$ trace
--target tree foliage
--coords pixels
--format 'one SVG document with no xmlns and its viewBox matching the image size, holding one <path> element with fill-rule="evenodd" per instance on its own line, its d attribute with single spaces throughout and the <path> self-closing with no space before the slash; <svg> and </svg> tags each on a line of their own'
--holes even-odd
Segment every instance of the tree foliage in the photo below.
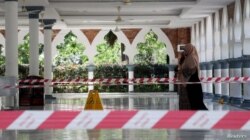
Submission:
<svg viewBox="0 0 250 140">
<path fill-rule="evenodd" d="M 119 64 L 121 61 L 121 47 L 120 42 L 119 44 L 116 40 L 113 46 L 111 46 L 106 42 L 108 41 L 103 41 L 101 44 L 97 45 L 97 54 L 94 58 L 94 61 L 95 65 L 110 65 Z"/>
<path fill-rule="evenodd" d="M 4 45 L 0 44 L 0 66 L 4 65 L 5 63 L 5 56 L 3 54 L 3 46 Z"/>
<path fill-rule="evenodd" d="M 29 41 L 30 43 L 30 37 L 28 33 L 27 35 L 25 35 L 23 39 L 24 41 L 23 43 L 18 45 L 18 63 L 21 64 L 29 64 L 29 50 L 30 46 Z M 40 64 L 43 64 L 44 57 L 43 55 L 44 45 L 40 43 L 39 46 L 39 60 Z"/>
<path fill-rule="evenodd" d="M 112 47 L 113 47 L 116 41 L 117 41 L 117 37 L 112 31 L 111 29 L 108 33 L 109 34 L 106 34 L 104 38 L 109 46 Z"/>
<path fill-rule="evenodd" d="M 64 38 L 64 42 L 60 44 L 56 47 L 59 52 L 55 59 L 55 65 L 57 66 L 62 65 L 60 66 L 67 65 L 83 65 L 87 63 L 88 59 L 89 58 L 85 55 L 84 54 L 85 46 L 81 43 L 77 42 L 77 36 L 72 33 L 74 32 L 70 31 Z"/>
<path fill-rule="evenodd" d="M 152 30 L 145 35 L 145 42 L 141 42 L 137 44 L 137 49 L 139 53 L 135 55 L 134 60 L 135 63 L 138 64 L 142 64 L 146 65 L 151 64 L 166 64 L 167 62 L 167 58 L 166 45 L 162 42 L 158 41 L 158 37 Z"/>
</svg>

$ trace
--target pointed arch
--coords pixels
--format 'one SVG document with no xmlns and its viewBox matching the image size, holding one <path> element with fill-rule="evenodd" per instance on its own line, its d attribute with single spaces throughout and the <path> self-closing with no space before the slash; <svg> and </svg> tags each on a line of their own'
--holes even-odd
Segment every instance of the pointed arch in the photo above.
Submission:
<svg viewBox="0 0 250 140">
<path fill-rule="evenodd" d="M 108 30 L 101 30 L 96 36 L 94 40 L 93 41 L 91 47 L 92 45 L 91 49 L 88 50 L 88 53 L 91 54 L 91 57 L 89 57 L 89 63 L 94 64 L 94 57 L 97 53 L 96 48 L 97 45 L 104 40 L 104 36 L 110 31 Z M 124 43 L 124 44 L 126 47 L 124 54 L 128 55 L 130 61 L 131 58 L 128 52 L 130 51 L 127 51 L 131 49 L 131 45 L 125 34 L 121 31 L 118 32 L 113 32 L 117 37 L 117 41 L 120 43 Z M 87 53 L 87 50 L 86 51 Z"/>
<path fill-rule="evenodd" d="M 25 36 L 29 33 L 29 29 L 23 29 L 19 31 L 18 34 L 18 44 L 21 44 L 25 41 L 23 40 Z M 39 35 L 37 36 L 39 36 L 38 40 L 39 42 L 38 43 L 44 44 L 44 37 L 43 33 L 39 30 Z"/>
<path fill-rule="evenodd" d="M 138 52 L 136 48 L 137 44 L 141 42 L 144 42 L 145 40 L 145 35 L 151 30 L 158 36 L 158 40 L 166 44 L 166 50 L 169 57 L 169 60 L 170 64 L 174 64 L 176 63 L 176 59 L 174 53 L 173 47 L 169 39 L 160 28 L 156 27 L 152 28 L 143 28 L 138 34 L 135 38 L 132 44 L 132 50 L 128 50 L 130 51 L 129 53 L 131 56 L 133 62 L 134 55 L 135 56 Z"/>
<path fill-rule="evenodd" d="M 60 31 L 54 39 L 52 43 L 52 57 L 54 58 L 58 53 L 58 52 L 56 48 L 57 44 L 58 46 L 59 44 L 64 42 L 64 38 L 66 34 L 67 35 L 71 30 L 77 37 L 77 41 L 80 43 L 84 44 L 84 45 L 86 49 L 84 52 L 84 54 L 88 56 L 88 58 L 90 58 L 90 54 L 86 51 L 87 49 L 91 48 L 91 46 L 87 38 L 82 32 L 80 29 L 64 29 Z"/>
</svg>

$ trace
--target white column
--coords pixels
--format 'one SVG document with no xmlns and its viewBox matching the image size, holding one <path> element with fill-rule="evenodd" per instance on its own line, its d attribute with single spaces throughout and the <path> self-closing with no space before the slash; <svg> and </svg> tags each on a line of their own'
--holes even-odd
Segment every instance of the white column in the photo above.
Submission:
<svg viewBox="0 0 250 140">
<path fill-rule="evenodd" d="M 128 79 L 133 79 L 134 77 L 134 65 L 127 65 L 128 71 Z M 127 92 L 134 92 L 134 85 L 129 85 L 129 90 L 128 88 L 129 91 Z"/>
<path fill-rule="evenodd" d="M 249 27 L 250 23 L 250 0 L 245 0 L 244 9 L 244 19 L 243 23 L 244 25 L 244 29 L 243 33 L 244 31 L 243 47 L 243 55 L 250 55 L 250 25 Z"/>
<path fill-rule="evenodd" d="M 51 45 L 51 38 L 52 36 L 51 29 L 45 29 L 44 32 L 44 78 L 47 79 L 53 79 L 52 72 L 52 55 L 51 50 L 52 52 Z M 45 87 L 45 94 L 47 94 L 52 93 L 52 89 L 48 88 L 50 87 Z"/>
<path fill-rule="evenodd" d="M 242 98 L 242 84 L 240 83 L 230 83 L 230 103 L 233 104 L 241 104 Z M 240 77 L 242 76 L 241 72 L 242 74 L 242 62 L 238 60 L 231 60 L 229 65 L 230 67 L 230 77 Z"/>
<path fill-rule="evenodd" d="M 30 47 L 29 52 L 30 50 L 29 55 L 30 53 L 29 62 L 29 75 L 34 75 L 38 76 L 39 74 L 39 43 L 38 39 L 39 29 L 39 25 L 38 18 L 30 18 L 29 21 L 29 26 L 30 42 Z"/>
<path fill-rule="evenodd" d="M 200 42 L 201 40 L 200 47 L 200 62 L 206 62 L 206 48 L 205 33 L 205 24 L 203 19 L 201 22 L 200 37 L 201 35 Z"/>
<path fill-rule="evenodd" d="M 221 91 L 221 83 L 214 83 L 215 88 L 215 92 L 213 100 L 216 101 L 220 99 L 222 95 L 220 94 L 222 94 Z M 217 62 L 213 65 L 214 71 L 214 77 L 221 77 L 221 66 L 219 62 Z"/>
<path fill-rule="evenodd" d="M 195 32 L 196 34 L 195 30 L 195 26 L 194 24 L 191 28 L 191 44 L 195 45 L 196 41 L 196 35 Z"/>
<path fill-rule="evenodd" d="M 52 42 L 52 25 L 54 24 L 55 20 L 53 19 L 43 19 L 44 26 L 44 78 L 47 79 L 53 79 L 52 64 L 53 59 L 52 58 L 52 50 L 51 46 Z M 47 85 L 49 85 L 52 83 L 46 83 L 46 86 L 44 90 L 45 92 L 45 94 L 51 94 L 53 89 Z"/>
<path fill-rule="evenodd" d="M 176 65 L 170 65 L 168 66 L 169 70 L 169 77 L 170 79 L 175 78 L 174 76 L 175 74 L 174 68 L 175 70 Z M 174 91 L 174 84 L 169 84 L 169 91 L 172 92 Z"/>
<path fill-rule="evenodd" d="M 206 76 L 209 77 L 213 77 L 213 64 L 209 62 L 207 63 L 206 64 Z M 207 85 L 207 94 L 209 98 L 212 98 L 213 96 L 213 85 L 214 84 L 210 83 L 205 84 Z"/>
<path fill-rule="evenodd" d="M 219 13 L 218 10 L 215 14 L 214 21 L 214 39 L 213 37 L 214 41 L 214 52 L 213 50 L 214 54 L 214 60 L 220 60 L 221 58 L 221 43 L 220 32 L 221 34 L 220 29 L 220 22 L 219 17 Z"/>
<path fill-rule="evenodd" d="M 241 106 L 244 107 L 248 107 L 249 109 L 250 105 L 250 83 L 244 83 L 243 86 L 243 96 L 244 94 L 243 98 L 243 102 Z M 245 77 L 249 77 L 250 75 L 250 60 L 249 58 L 245 60 L 244 59 L 243 66 L 243 76 Z"/>
<path fill-rule="evenodd" d="M 226 5 L 223 9 L 222 17 L 221 30 L 221 39 L 222 43 L 221 41 L 222 48 L 220 49 L 224 51 L 221 51 L 221 58 L 224 59 L 228 59 L 229 57 L 229 48 L 228 35 L 229 37 L 228 32 L 228 14 L 227 7 Z"/>
<path fill-rule="evenodd" d="M 6 66 L 5 75 L 7 76 L 11 76 L 18 77 L 18 36 L 18 16 L 17 9 L 18 4 L 17 0 L 15 1 L 11 1 L 5 0 L 5 31 L 6 41 L 5 54 L 6 58 L 5 63 L 6 63 L 5 68 Z"/>
<path fill-rule="evenodd" d="M 200 71 L 201 77 L 202 77 L 206 78 L 207 76 L 206 69 L 206 65 L 204 64 L 200 64 L 200 69 L 201 73 Z M 202 90 L 205 95 L 207 94 L 207 84 L 203 83 L 202 84 Z"/>
<path fill-rule="evenodd" d="M 27 6 L 25 7 L 28 12 L 30 12 L 29 15 L 29 30 L 30 40 L 29 57 L 29 75 L 32 75 L 39 76 L 39 19 L 39 13 L 45 8 L 42 6 Z"/>
<path fill-rule="evenodd" d="M 231 18 L 229 21 L 229 58 L 234 58 L 234 41 L 235 43 L 234 38 L 234 26 L 233 21 Z"/>
<path fill-rule="evenodd" d="M 249 60 L 250 50 L 250 17 L 250 0 L 245 0 L 244 9 L 244 28 L 243 34 L 244 32 L 243 47 L 243 55 L 247 55 L 249 57 L 247 58 L 245 59 L 243 63 L 243 76 L 245 77 L 249 77 L 250 75 L 250 58 Z M 250 106 L 250 85 L 249 83 L 245 83 L 244 85 L 243 83 L 243 102 L 241 106 L 249 108 Z"/>
<path fill-rule="evenodd" d="M 206 37 L 206 43 L 205 47 L 206 46 L 205 50 L 206 54 L 206 62 L 209 62 L 213 60 L 213 31 L 212 22 L 211 15 L 207 17 L 206 20 L 206 35 L 205 33 Z"/>
<path fill-rule="evenodd" d="M 235 3 L 234 19 L 234 42 L 235 40 L 234 49 L 234 58 L 237 58 L 242 56 L 242 19 L 241 4 L 239 0 L 236 0 Z"/>
<path fill-rule="evenodd" d="M 195 46 L 197 50 L 198 56 L 199 54 L 199 60 L 200 58 L 200 36 L 199 31 L 200 33 L 199 23 L 195 24 L 195 31 L 196 41 Z"/>
<path fill-rule="evenodd" d="M 88 79 L 93 79 L 94 78 L 94 74 L 95 66 L 93 65 L 89 65 L 87 66 L 88 72 Z M 94 85 L 89 85 L 88 87 L 88 91 L 93 90 L 94 89 Z M 89 82 L 89 84 L 94 84 L 91 82 Z"/>
<path fill-rule="evenodd" d="M 229 98 L 229 83 L 222 83 L 221 85 L 222 99 L 225 101 L 223 102 L 228 102 Z M 221 77 L 229 77 L 229 65 L 227 61 L 223 60 L 222 62 L 221 60 Z"/>
<path fill-rule="evenodd" d="M 5 5 L 4 3 L 5 11 L 5 32 L 6 40 L 5 54 L 6 58 L 5 63 L 5 76 L 12 76 L 18 78 L 18 35 L 18 4 L 17 0 L 11 0 L 13 1 L 7 0 L 5 0 Z M 14 97 L 9 96 L 11 97 L 5 97 L 5 102 L 4 106 L 15 106 Z"/>
</svg>

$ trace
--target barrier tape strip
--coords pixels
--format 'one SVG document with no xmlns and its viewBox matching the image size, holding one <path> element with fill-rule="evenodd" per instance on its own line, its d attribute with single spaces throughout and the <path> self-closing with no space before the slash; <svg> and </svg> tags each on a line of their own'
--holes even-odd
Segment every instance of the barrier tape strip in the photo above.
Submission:
<svg viewBox="0 0 250 140">
<path fill-rule="evenodd" d="M 164 129 L 198 130 L 224 129 L 233 130 L 250 130 L 250 112 L 244 111 L 146 111 L 148 110 L 139 111 L 135 110 L 131 111 L 113 111 L 105 110 L 103 111 L 0 111 L 0 129 L 13 130 L 26 130 L 49 129 L 65 129 L 69 130 L 84 129 Z"/>
<path fill-rule="evenodd" d="M 124 78 L 111 78 L 89 79 L 85 78 L 81 79 L 82 78 L 79 78 L 75 79 L 29 79 L 19 80 L 19 83 L 49 83 L 84 83 L 88 82 L 103 83 L 127 83 L 131 82 L 136 83 L 156 83 L 169 82 L 176 83 L 181 82 L 174 78 L 136 78 L 132 79 Z M 216 83 L 227 82 L 250 82 L 250 77 L 207 77 L 205 78 L 203 77 L 199 79 L 201 79 L 201 83 L 208 82 Z"/>
<path fill-rule="evenodd" d="M 246 83 L 250 82 L 250 77 L 210 77 L 204 78 L 202 77 L 200 82 L 183 82 L 179 81 L 175 78 L 136 78 L 132 79 L 122 78 L 114 78 L 86 79 L 79 79 L 81 78 L 73 79 L 29 79 L 19 80 L 19 81 L 19 85 L 14 86 L 8 85 L 0 85 L 0 88 L 8 89 L 13 88 L 36 88 L 48 86 L 50 87 L 61 86 L 76 86 L 76 84 L 83 86 L 84 85 L 105 85 L 109 86 L 114 85 L 135 85 L 156 84 L 187 84 L 208 83 Z M 49 83 L 46 85 L 31 85 L 34 84 L 36 83 Z M 20 84 L 21 83 L 25 83 L 26 85 L 24 85 Z M 32 84 L 30 85 L 27 84 Z"/>
</svg>

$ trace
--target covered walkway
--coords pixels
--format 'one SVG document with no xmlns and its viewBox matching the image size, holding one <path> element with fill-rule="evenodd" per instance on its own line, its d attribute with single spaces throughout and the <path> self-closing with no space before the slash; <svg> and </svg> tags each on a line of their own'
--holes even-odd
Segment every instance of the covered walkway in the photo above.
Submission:
<svg viewBox="0 0 250 140">
<path fill-rule="evenodd" d="M 6 119 L 5 123 L 0 123 L 0 139 L 23 140 L 39 139 L 44 140 L 70 139 L 109 140 L 114 139 L 137 140 L 141 139 L 145 140 L 166 139 L 176 140 L 185 139 L 209 140 L 220 139 L 250 139 L 249 130 L 250 88 L 250 0 L 124 0 L 4 0 L 0 0 L 0 47 L 3 58 L 4 73 L 0 79 L 1 109 L 6 111 L 0 111 L 0 118 Z M 97 68 L 94 59 L 98 52 L 98 46 L 110 31 L 117 37 L 117 42 L 126 46 L 124 53 L 128 58 L 128 62 L 124 65 L 126 76 L 121 78 L 134 79 L 136 74 L 134 57 L 139 53 L 137 46 L 144 41 L 147 34 L 152 31 L 155 35 L 156 40 L 165 44 L 165 51 L 169 58 L 167 78 L 174 79 L 174 69 L 178 62 L 177 45 L 192 43 L 198 51 L 200 62 L 200 77 L 211 81 L 202 81 L 202 87 L 205 98 L 205 103 L 209 110 L 204 112 L 188 112 L 183 116 L 191 120 L 184 123 L 182 118 L 175 123 L 182 121 L 181 129 L 149 129 L 143 130 L 134 128 L 122 129 L 88 129 L 66 130 L 38 130 L 45 123 L 41 119 L 47 119 L 53 122 L 53 116 L 73 118 L 64 124 L 59 124 L 69 128 L 76 117 L 83 117 L 82 121 L 87 120 L 78 112 L 83 110 L 86 99 L 86 93 L 54 93 L 52 87 L 54 64 L 54 60 L 58 53 L 57 46 L 63 43 L 66 35 L 71 31 L 76 37 L 77 42 L 83 44 L 86 49 L 83 53 L 88 59 L 86 66 L 86 78 L 93 80 L 86 83 L 87 91 L 97 88 L 92 83 L 97 80 L 102 87 L 103 77 L 96 79 Z M 146 120 L 153 126 L 152 120 L 156 124 L 156 118 L 162 119 L 158 116 L 154 116 L 154 111 L 158 111 L 164 121 L 166 115 L 170 114 L 171 119 L 177 116 L 171 116 L 172 112 L 184 113 L 178 110 L 178 96 L 174 87 L 175 82 L 167 83 L 168 89 L 161 93 L 135 93 L 136 84 L 126 81 L 127 91 L 123 93 L 100 93 L 104 109 L 97 118 L 113 113 L 121 116 L 130 112 L 131 118 L 135 117 L 137 112 L 145 112 L 152 115 Z M 47 80 L 42 88 L 46 96 L 44 106 L 32 106 L 27 107 L 19 106 L 19 79 L 23 72 L 19 67 L 18 55 L 20 54 L 19 45 L 26 42 L 22 39 L 29 34 L 29 50 L 24 54 L 28 56 L 28 75 L 40 76 Z M 73 85 L 83 79 L 68 79 L 64 77 L 59 83 Z M 215 121 L 226 120 L 226 127 L 231 126 L 235 122 L 235 128 L 214 130 L 218 126 L 224 126 Z M 40 68 L 39 52 L 40 43 L 45 45 L 42 54 L 44 67 Z M 226 80 L 226 82 L 213 82 L 212 77 Z M 154 80 L 155 76 L 151 73 L 151 77 L 138 77 L 148 80 Z M 191 128 L 191 127 L 192 118 L 198 119 Z M 204 124 L 199 121 L 206 118 Z M 124 124 L 132 123 L 123 120 Z M 51 123 L 52 128 L 58 125 Z M 13 114 L 6 118 L 7 113 Z M 239 112 L 245 114 L 240 117 Z M 64 82 L 70 80 L 74 82 Z M 28 126 L 23 129 L 23 125 Z M 107 78 L 116 78 L 116 76 Z M 79 127 L 71 127 L 74 129 Z M 184 117 L 179 115 L 177 117 Z"/>
</svg>

